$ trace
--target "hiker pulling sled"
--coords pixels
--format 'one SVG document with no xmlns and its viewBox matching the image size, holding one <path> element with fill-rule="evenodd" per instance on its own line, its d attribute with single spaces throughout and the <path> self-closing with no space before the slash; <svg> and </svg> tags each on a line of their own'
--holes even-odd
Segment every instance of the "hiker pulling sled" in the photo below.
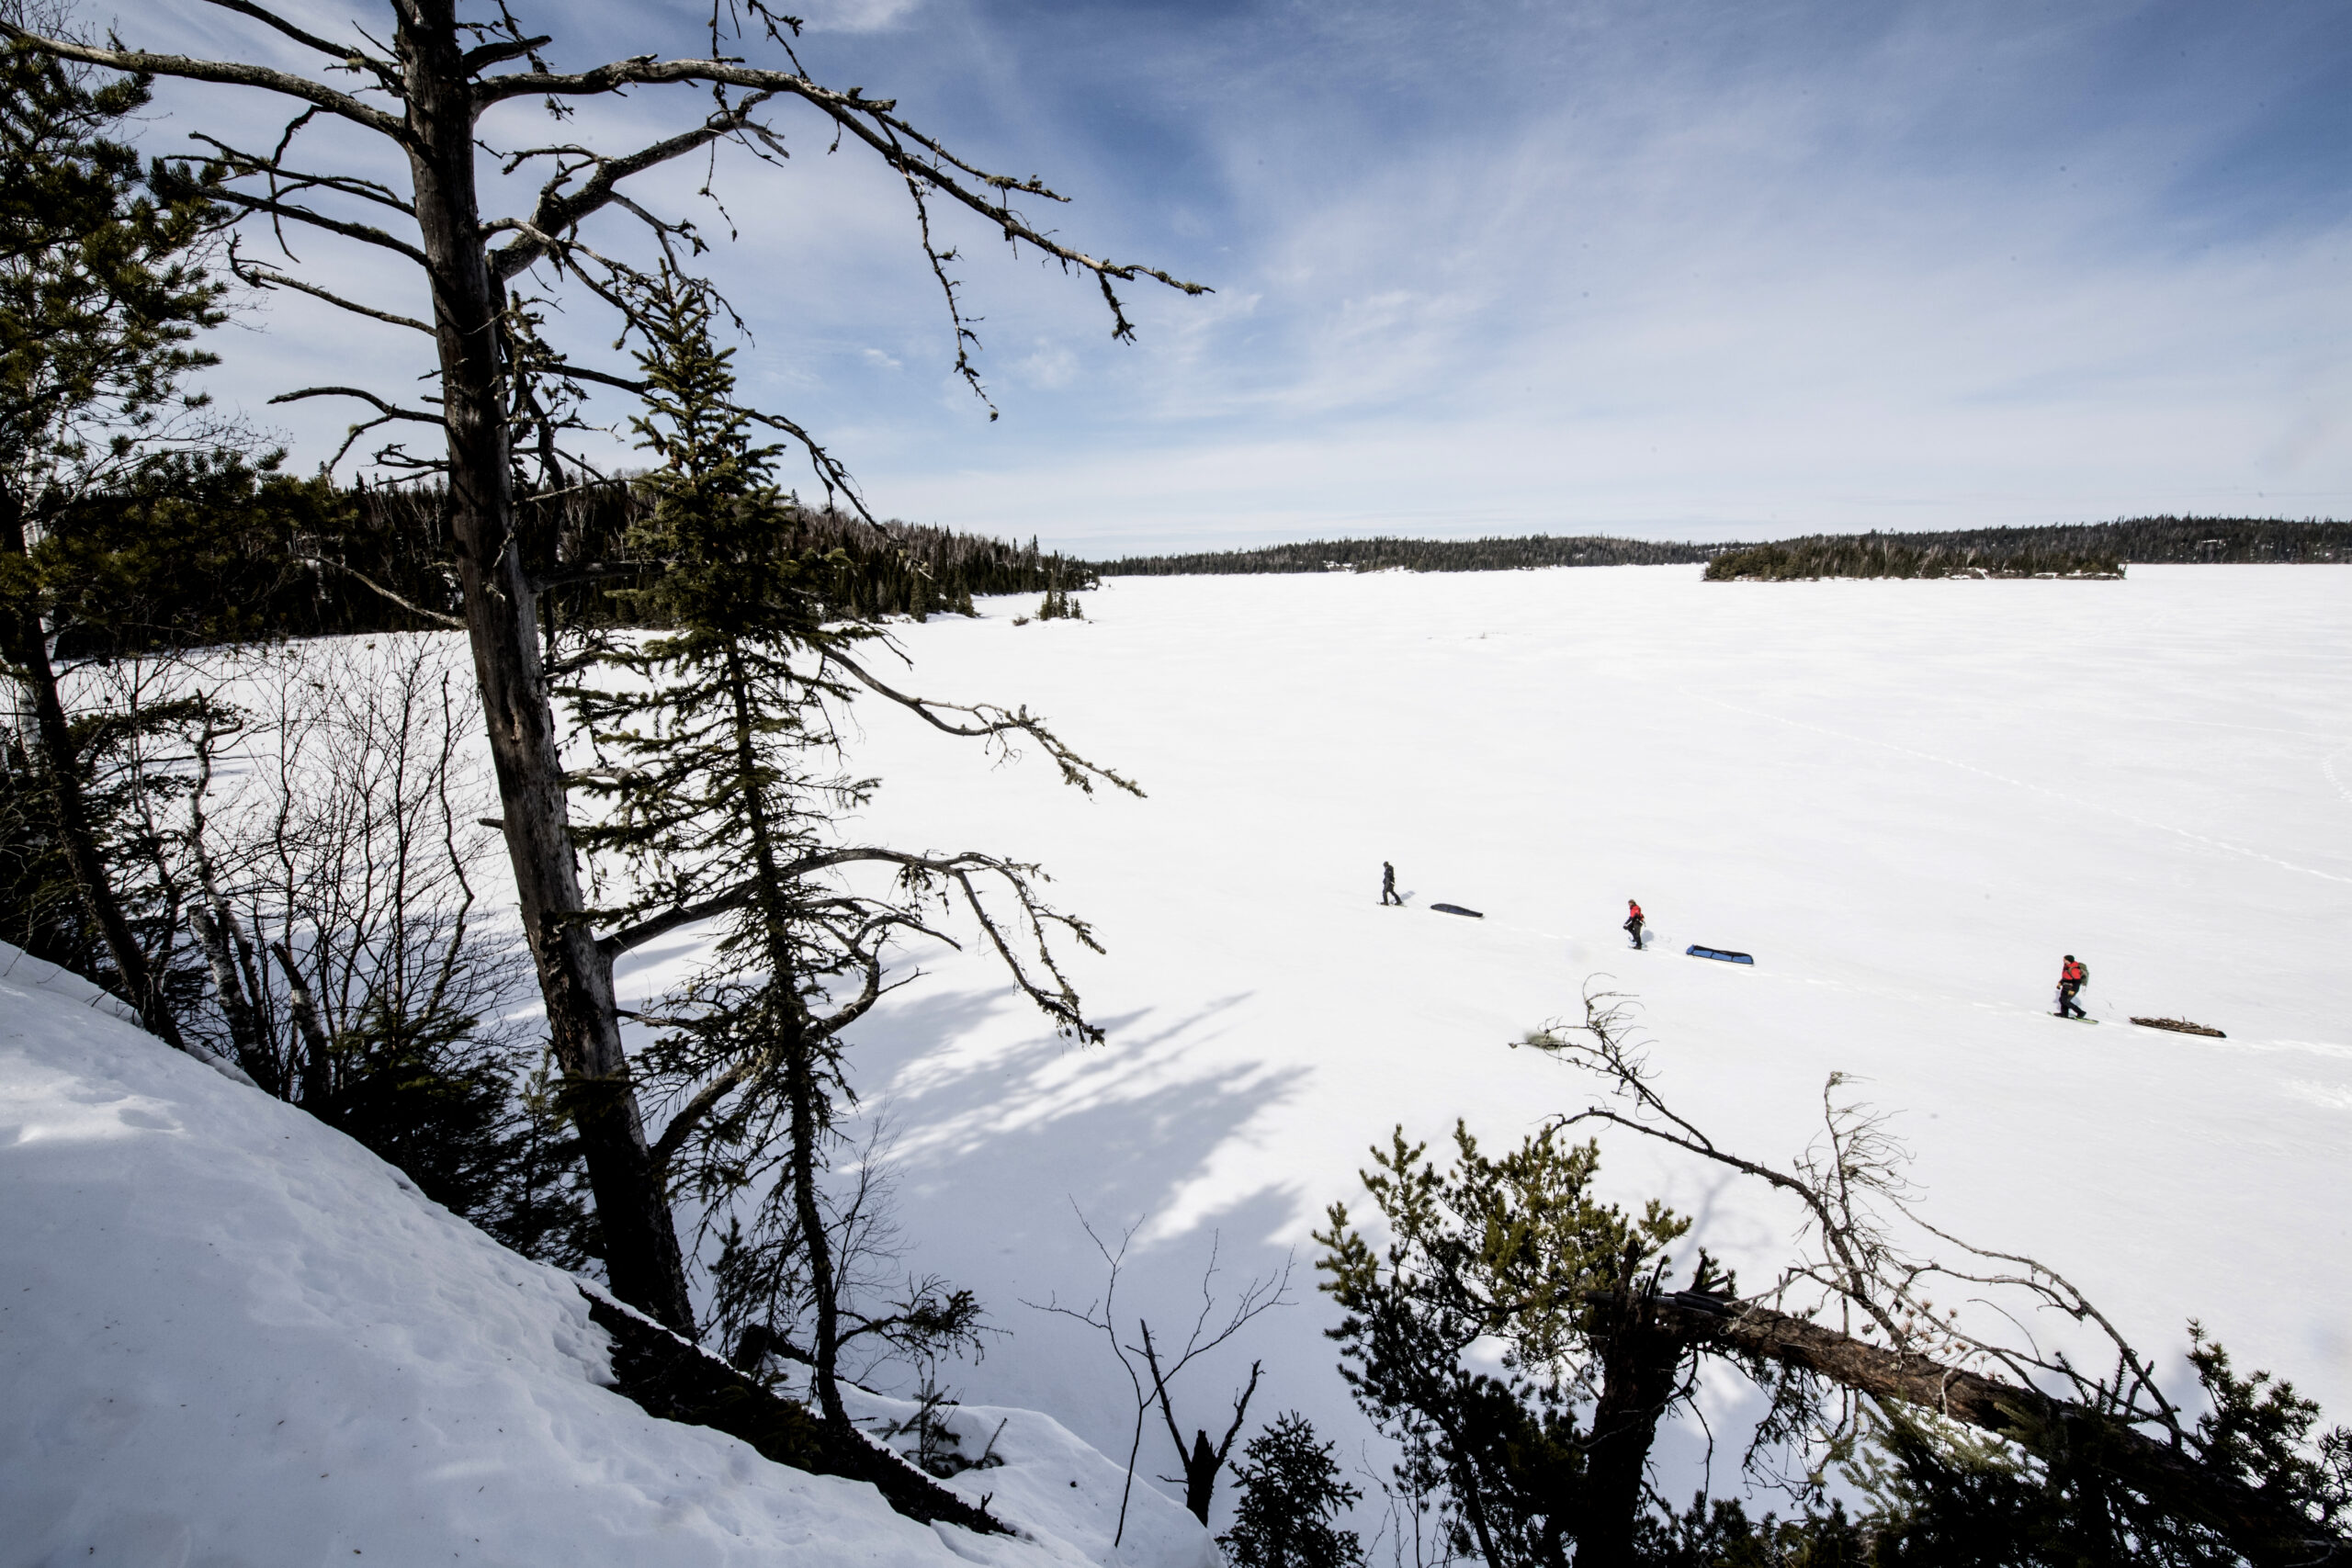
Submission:
<svg viewBox="0 0 2352 1568">
<path fill-rule="evenodd" d="M 1643 935 L 1645 921 L 1644 913 L 1637 901 L 1628 898 L 1629 914 L 1622 928 L 1629 933 L 1633 948 L 1640 951 L 1645 943 Z"/>
<path fill-rule="evenodd" d="M 1402 906 L 1405 902 L 1397 892 L 1393 864 L 1384 861 L 1382 890 L 1380 902 L 1383 907 Z"/>
<path fill-rule="evenodd" d="M 2087 982 L 2087 967 L 2072 954 L 2065 954 L 2057 990 L 2057 1010 L 2054 1016 L 2092 1021 L 2075 999 Z"/>
</svg>

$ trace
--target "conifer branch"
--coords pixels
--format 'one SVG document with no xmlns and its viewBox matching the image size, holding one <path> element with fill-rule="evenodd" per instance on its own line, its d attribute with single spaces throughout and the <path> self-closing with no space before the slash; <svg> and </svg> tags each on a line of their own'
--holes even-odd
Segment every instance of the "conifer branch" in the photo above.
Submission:
<svg viewBox="0 0 2352 1568">
<path fill-rule="evenodd" d="M 819 650 L 823 662 L 838 666 L 865 687 L 904 707 L 944 733 L 1002 742 L 1006 737 L 1022 733 L 1045 748 L 1060 769 L 1064 781 L 1091 794 L 1093 779 L 1099 778 L 1141 799 L 1145 790 L 1114 771 L 1078 755 L 1024 707 L 1012 711 L 991 704 L 965 705 L 941 702 L 902 693 L 885 683 L 834 646 Z M 972 722 L 966 723 L 952 716 L 962 716 Z"/>
<path fill-rule="evenodd" d="M 1013 874 L 1035 874 L 1036 867 L 1005 862 L 973 852 L 948 857 L 927 856 L 875 846 L 853 846 L 827 850 L 797 858 L 781 867 L 781 875 L 794 880 L 845 865 L 877 863 L 899 867 L 902 872 L 950 875 L 961 871 Z M 759 882 L 747 878 L 731 884 L 718 892 L 622 928 L 600 939 L 604 949 L 613 959 L 676 930 L 741 908 L 761 889 Z"/>
</svg>

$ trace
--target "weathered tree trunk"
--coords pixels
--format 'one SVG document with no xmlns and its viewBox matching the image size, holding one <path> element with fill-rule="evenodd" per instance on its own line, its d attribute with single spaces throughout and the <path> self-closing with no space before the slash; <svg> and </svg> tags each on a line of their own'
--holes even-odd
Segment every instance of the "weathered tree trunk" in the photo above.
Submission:
<svg viewBox="0 0 2352 1568">
<path fill-rule="evenodd" d="M 160 983 L 130 926 L 99 850 L 83 791 L 70 729 L 39 614 L 28 606 L 7 615 L 8 656 L 19 684 L 31 700 L 35 743 L 61 846 L 74 883 L 99 932 L 126 994 L 145 1028 L 179 1050 L 188 1049 L 162 993 Z M 0 497 L 0 547 L 20 557 L 27 553 L 26 524 L 16 497 Z"/>
<path fill-rule="evenodd" d="M 683 1263 L 666 1191 L 652 1168 L 616 1017 L 610 965 L 584 919 L 557 726 L 543 668 L 535 589 L 516 530 L 502 357 L 503 296 L 487 264 L 475 176 L 474 104 L 451 0 L 399 0 L 397 46 L 406 88 L 410 157 L 416 215 L 429 265 L 447 435 L 449 507 L 469 632 L 526 933 L 537 966 L 555 1053 L 565 1077 L 564 1104 L 582 1139 L 613 1292 L 678 1331 L 694 1333 Z"/>
<path fill-rule="evenodd" d="M 1216 1483 L 1223 1461 L 1204 1429 L 1196 1428 L 1195 1438 L 1190 1452 L 1180 1451 L 1183 1473 L 1186 1508 L 1204 1526 L 1208 1524 Z"/>
<path fill-rule="evenodd" d="M 787 880 L 778 858 L 775 829 L 767 811 L 754 740 L 754 719 L 749 677 L 739 651 L 730 645 L 726 657 L 726 682 L 731 708 L 735 784 L 743 803 L 757 882 L 755 892 L 768 968 L 769 1012 L 785 1073 L 791 1140 L 786 1165 L 814 1301 L 813 1383 L 822 1418 L 838 1435 L 852 1432 L 838 1386 L 840 1331 L 837 1269 L 818 1194 L 820 1083 L 818 1079 L 817 1047 L 800 1006 L 797 957 L 791 940 L 791 911 L 784 906 Z"/>
<path fill-rule="evenodd" d="M 199 771 L 190 795 L 187 845 L 197 875 L 198 888 L 189 920 L 207 961 L 233 1053 L 240 1065 L 272 1094 L 283 1094 L 284 1088 L 264 1045 L 262 1030 L 238 964 L 236 948 L 243 943 L 233 912 L 221 894 L 207 840 L 204 800 L 212 777 L 211 738 L 209 733 L 199 750 Z"/>
<path fill-rule="evenodd" d="M 2014 1440 L 2045 1457 L 2054 1438 L 2098 1443 L 2100 1466 L 2119 1482 L 2214 1529 L 2252 1562 L 2261 1564 L 2336 1562 L 2352 1558 L 2345 1542 L 2225 1473 L 2198 1462 L 2193 1455 L 2091 1409 L 1909 1352 L 1877 1347 L 1817 1323 L 1747 1303 L 1690 1292 L 1654 1297 L 1657 1314 L 1691 1344 L 1707 1343 L 1792 1366 L 1865 1394 L 1909 1404 Z"/>
<path fill-rule="evenodd" d="M 1204 1428 L 1197 1428 L 1193 1445 L 1187 1450 L 1172 1411 L 1171 1395 L 1160 1370 L 1148 1323 L 1142 1325 L 1147 1363 L 1152 1373 L 1155 1392 L 1183 1473 L 1186 1508 L 1204 1525 L 1208 1525 L 1216 1481 L 1227 1461 L 1235 1440 L 1246 1419 L 1247 1409 L 1260 1381 L 1262 1364 L 1253 1360 L 1248 1383 L 1235 1400 L 1232 1418 L 1221 1443 L 1213 1444 Z"/>
<path fill-rule="evenodd" d="M 1646 1298 L 1611 1296 L 1603 1309 L 1613 1319 L 1605 1333 L 1594 1336 L 1600 1349 L 1601 1383 L 1585 1445 L 1585 1506 L 1575 1524 L 1577 1568 L 1623 1568 L 1634 1562 L 1634 1531 L 1644 1508 L 1646 1463 L 1659 1420 L 1677 1393 L 1688 1337 L 1677 1328 L 1662 1323 Z"/>
<path fill-rule="evenodd" d="M 306 976 L 286 941 L 271 942 L 269 951 L 277 959 L 288 985 L 288 1012 L 304 1051 L 300 1093 L 297 1102 L 316 1111 L 326 1106 L 334 1093 L 333 1053 L 317 1010 L 316 1001 Z"/>
</svg>

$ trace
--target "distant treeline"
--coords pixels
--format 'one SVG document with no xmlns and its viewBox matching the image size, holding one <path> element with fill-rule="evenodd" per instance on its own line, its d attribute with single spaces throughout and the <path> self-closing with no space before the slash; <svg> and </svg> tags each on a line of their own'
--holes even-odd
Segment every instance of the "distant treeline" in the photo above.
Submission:
<svg viewBox="0 0 2352 1568">
<path fill-rule="evenodd" d="M 1768 544 L 1653 542 L 1597 536 L 1535 536 L 1455 540 L 1375 538 L 1313 541 L 1240 550 L 1135 557 L 1090 563 L 1085 569 L 1101 577 L 1290 573 L 1347 570 L 1481 571 L 1564 566 L 1707 563 L 1709 580 L 1808 578 L 1828 576 L 2117 576 L 2127 563 L 2352 562 L 2352 523 L 2163 515 L 2092 524 L 1922 533 L 1811 536 Z"/>
<path fill-rule="evenodd" d="M 1705 575 L 1709 581 L 1768 581 L 1832 577 L 2117 577 L 2127 564 L 2352 562 L 2352 523 L 2156 516 L 2084 525 L 1924 533 L 1815 536 L 1755 546 L 1727 547 L 1711 560 Z"/>
<path fill-rule="evenodd" d="M 86 502 L 64 525 L 131 564 L 110 588 L 117 600 L 107 615 L 91 616 L 68 655 L 102 651 L 93 639 L 128 648 L 175 641 L 410 630 L 462 612 L 444 492 L 437 487 L 352 488 L 266 473 L 232 462 L 179 466 L 131 491 Z M 776 536 L 778 553 L 820 557 L 813 579 L 830 609 L 845 619 L 973 613 L 973 596 L 1087 588 L 1093 577 L 1083 564 L 1027 546 L 891 520 L 877 526 L 834 509 L 801 509 Z M 626 535 L 648 502 L 624 479 L 587 485 L 526 507 L 523 547 L 549 584 L 546 611 L 553 625 L 622 624 L 635 619 L 624 596 L 658 569 L 650 560 L 633 570 Z"/>
<path fill-rule="evenodd" d="M 1729 550 L 1713 557 L 1703 573 L 1706 581 L 1777 581 L 1828 578 L 2059 577 L 2115 579 L 2123 575 L 2123 560 L 2112 547 L 2071 548 L 2039 540 L 1991 540 L 1979 542 L 1934 536 L 1872 535 L 1837 536 L 1818 536 Z"/>
<path fill-rule="evenodd" d="M 1718 547 L 1588 536 L 1537 536 L 1465 540 L 1436 540 L 1383 537 L 1306 542 L 1246 550 L 1138 557 L 1091 563 L 1091 570 L 1101 577 L 1124 576 L 1253 574 L 1399 570 L 1438 572 L 1503 570 L 1549 567 L 1696 563 L 1707 560 Z"/>
<path fill-rule="evenodd" d="M 2040 535 L 2062 547 L 2087 547 L 2094 544 L 2110 544 L 2124 561 L 2147 564 L 2222 563 L 2352 563 L 2352 522 L 2159 515 L 2090 525 L 2061 525 L 2040 529 L 1979 531 L 1977 535 L 1943 535 L 1931 537 L 1987 539 L 2008 535 Z"/>
</svg>

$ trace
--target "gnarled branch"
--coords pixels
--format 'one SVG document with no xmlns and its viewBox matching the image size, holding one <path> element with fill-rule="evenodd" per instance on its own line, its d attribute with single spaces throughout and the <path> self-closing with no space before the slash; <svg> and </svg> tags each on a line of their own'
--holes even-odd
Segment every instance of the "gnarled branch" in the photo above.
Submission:
<svg viewBox="0 0 2352 1568">
<path fill-rule="evenodd" d="M 1012 711 L 991 704 L 965 705 L 940 702 L 897 691 L 832 646 L 820 650 L 824 662 L 836 665 L 871 691 L 903 706 L 943 732 L 960 737 L 1001 739 L 1010 735 L 1023 734 L 1045 748 L 1061 770 L 1064 780 L 1091 794 L 1093 779 L 1100 778 L 1139 798 L 1146 796 L 1142 787 L 1114 771 L 1076 754 L 1024 707 Z"/>
<path fill-rule="evenodd" d="M 2116 1416 L 1935 1360 L 1921 1353 L 1871 1345 L 1838 1330 L 1750 1302 L 1687 1292 L 1657 1294 L 1648 1303 L 1690 1343 L 1711 1345 L 1796 1369 L 1866 1395 L 1909 1404 L 2039 1450 L 2053 1433 L 2096 1434 L 2102 1461 L 2129 1485 L 2215 1528 L 2240 1551 L 2257 1563 L 2341 1562 L 2352 1554 L 2352 1542 L 2316 1529 L 2309 1520 L 2168 1442 L 2149 1437 Z"/>
<path fill-rule="evenodd" d="M 317 298 L 345 311 L 431 335 L 435 330 L 425 321 L 366 306 L 262 264 L 254 264 L 233 253 L 233 243 L 229 264 L 233 275 L 252 287 L 262 288 L 284 288 Z"/>
<path fill-rule="evenodd" d="M 353 579 L 390 603 L 409 613 L 448 629 L 466 630 L 468 625 L 463 619 L 428 609 L 417 604 L 354 568 L 318 557 L 300 558 L 303 564 L 314 570 L 333 570 Z M 503 821 L 494 824 L 503 829 Z M 488 819 L 483 825 L 492 825 Z"/>
<path fill-rule="evenodd" d="M 153 75 L 252 87 L 300 99 L 406 145 L 409 139 L 405 121 L 345 94 L 294 73 L 242 62 L 220 62 L 141 51 L 101 47 L 44 36 L 0 20 L 0 37 L 59 58 L 140 75 Z M 230 8 L 264 16 L 257 7 L 232 5 Z"/>
</svg>

